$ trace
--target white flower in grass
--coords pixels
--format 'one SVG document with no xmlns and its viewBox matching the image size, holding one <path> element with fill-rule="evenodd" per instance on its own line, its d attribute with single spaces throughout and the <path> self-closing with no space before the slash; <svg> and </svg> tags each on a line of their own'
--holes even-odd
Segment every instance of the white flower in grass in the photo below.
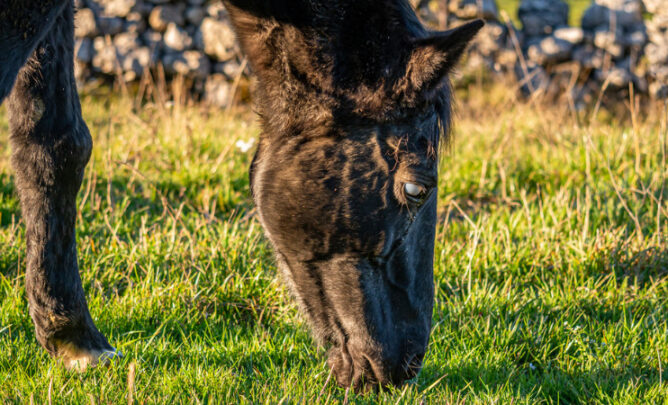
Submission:
<svg viewBox="0 0 668 405">
<path fill-rule="evenodd" d="M 255 142 L 255 138 L 251 138 L 247 141 L 239 140 L 235 143 L 235 145 L 242 153 L 246 153 L 247 152 L 252 148 Z"/>
</svg>

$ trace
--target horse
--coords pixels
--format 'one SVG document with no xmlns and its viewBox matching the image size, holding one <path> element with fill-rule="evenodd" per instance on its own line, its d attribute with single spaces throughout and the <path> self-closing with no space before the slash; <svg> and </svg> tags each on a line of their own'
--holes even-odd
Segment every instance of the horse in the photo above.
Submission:
<svg viewBox="0 0 668 405">
<path fill-rule="evenodd" d="M 257 215 L 274 250 L 278 268 L 310 324 L 317 342 L 329 347 L 327 363 L 339 385 L 356 389 L 402 384 L 419 373 L 428 345 L 434 297 L 433 256 L 436 221 L 439 145 L 447 140 L 451 126 L 452 90 L 448 76 L 483 23 L 480 19 L 447 31 L 427 31 L 406 0 L 223 0 L 242 48 L 258 81 L 254 95 L 263 130 L 249 173 Z M 74 6 L 72 0 L 0 0 L 0 103 L 7 97 L 12 165 L 26 229 L 26 290 L 37 341 L 68 368 L 80 370 L 106 362 L 121 355 L 96 327 L 88 308 L 78 269 L 75 228 L 76 198 L 92 148 L 92 138 L 83 118 L 73 73 L 73 28 Z"/>
</svg>

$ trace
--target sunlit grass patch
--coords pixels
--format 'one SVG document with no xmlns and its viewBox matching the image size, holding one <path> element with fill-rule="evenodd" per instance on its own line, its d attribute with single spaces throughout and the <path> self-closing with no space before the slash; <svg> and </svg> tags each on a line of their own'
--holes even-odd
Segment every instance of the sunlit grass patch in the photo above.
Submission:
<svg viewBox="0 0 668 405">
<path fill-rule="evenodd" d="M 586 112 L 574 113 L 558 106 L 518 102 L 509 89 L 472 87 L 461 90 L 453 144 L 442 153 L 435 263 L 436 299 L 431 340 L 423 371 L 405 387 L 363 397 L 328 384 L 324 349 L 316 347 L 277 273 L 270 248 L 257 221 L 250 197 L 247 171 L 253 151 L 244 149 L 259 139 L 259 126 L 251 111 L 215 111 L 192 105 L 146 103 L 140 106 L 126 97 L 83 96 L 84 114 L 96 143 L 79 198 L 78 242 L 80 266 L 93 318 L 126 356 L 109 368 L 94 369 L 80 375 L 66 372 L 36 344 L 25 297 L 24 282 L 25 236 L 9 168 L 8 136 L 0 138 L 0 396 L 3 402 L 68 403 L 126 402 L 130 394 L 137 403 L 310 403 L 348 400 L 357 403 L 662 403 L 668 401 L 668 290 L 666 124 L 665 106 L 649 106 L 635 121 Z M 5 115 L 0 111 L 0 130 L 7 134 Z"/>
</svg>

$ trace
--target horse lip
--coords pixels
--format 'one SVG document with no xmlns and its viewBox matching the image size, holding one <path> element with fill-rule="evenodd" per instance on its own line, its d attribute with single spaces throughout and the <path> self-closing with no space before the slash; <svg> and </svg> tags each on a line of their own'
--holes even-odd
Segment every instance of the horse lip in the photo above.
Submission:
<svg viewBox="0 0 668 405">
<path fill-rule="evenodd" d="M 330 367 L 339 385 L 345 387 L 349 386 L 359 392 L 365 392 L 372 389 L 377 390 L 383 387 L 400 386 L 417 375 L 422 367 L 422 360 L 425 354 L 413 353 L 406 355 L 401 363 L 395 363 L 385 358 L 378 358 L 367 351 L 352 350 L 347 343 L 333 345 L 328 361 Z"/>
<path fill-rule="evenodd" d="M 370 377 L 372 377 L 370 382 L 374 383 L 374 385 L 378 385 L 385 384 L 387 380 L 383 371 L 384 370 L 378 368 L 378 363 L 372 360 L 367 354 L 363 353 L 362 356 L 365 360 L 366 364 L 369 366 L 368 368 L 371 373 Z M 366 368 L 362 371 L 367 371 Z"/>
</svg>

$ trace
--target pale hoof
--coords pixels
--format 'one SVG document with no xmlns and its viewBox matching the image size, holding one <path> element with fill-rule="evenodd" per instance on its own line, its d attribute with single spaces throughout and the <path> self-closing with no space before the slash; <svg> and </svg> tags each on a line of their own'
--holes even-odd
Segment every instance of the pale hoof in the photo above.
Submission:
<svg viewBox="0 0 668 405">
<path fill-rule="evenodd" d="M 59 356 L 68 370 L 82 372 L 89 368 L 95 367 L 101 365 L 109 365 L 114 359 L 123 357 L 122 353 L 116 349 L 108 350 L 83 350 L 78 348 L 71 344 L 64 344 L 59 347 Z"/>
</svg>

